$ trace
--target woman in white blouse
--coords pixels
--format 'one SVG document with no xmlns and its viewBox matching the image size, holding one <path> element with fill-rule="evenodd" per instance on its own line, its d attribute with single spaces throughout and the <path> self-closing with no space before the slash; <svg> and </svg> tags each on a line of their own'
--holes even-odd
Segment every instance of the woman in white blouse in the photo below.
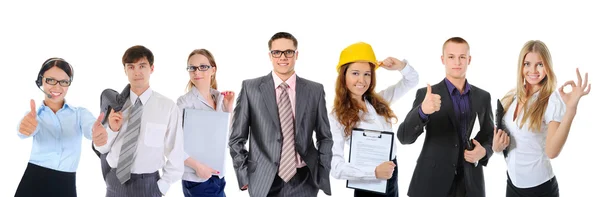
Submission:
<svg viewBox="0 0 600 197">
<path fill-rule="evenodd" d="M 508 175 L 506 197 L 521 196 L 559 196 L 559 188 L 549 160 L 557 157 L 565 143 L 581 97 L 589 93 L 591 84 L 587 84 L 587 72 L 583 84 L 578 68 L 577 72 L 578 82 L 568 81 L 556 91 L 556 78 L 553 68 L 550 52 L 544 43 L 536 40 L 527 42 L 522 48 L 519 58 L 517 85 L 516 89 L 508 93 L 502 100 L 505 112 L 503 123 L 506 131 L 499 130 L 494 134 L 493 149 L 496 153 L 507 149 L 506 159 Z M 568 93 L 564 92 L 563 87 L 571 85 L 572 91 Z"/>
<path fill-rule="evenodd" d="M 177 104 L 181 110 L 188 108 L 222 112 L 231 112 L 233 108 L 234 93 L 232 91 L 220 92 L 217 89 L 216 75 L 217 67 L 213 56 L 207 49 L 198 49 L 189 54 L 187 70 L 189 72 L 190 80 L 187 87 L 187 93 L 177 99 Z M 186 154 L 185 164 L 187 169 L 191 169 L 194 171 L 186 170 L 182 178 L 182 189 L 186 197 L 225 197 L 224 188 L 226 183 L 224 177 L 219 172 L 208 166 L 190 157 Z M 217 148 L 227 148 L 225 147 L 214 147 Z"/>
<path fill-rule="evenodd" d="M 380 63 L 376 59 L 370 44 L 359 42 L 349 46 L 342 51 L 337 68 L 338 74 L 334 107 L 329 117 L 334 144 L 332 150 L 331 174 L 335 179 L 372 181 L 377 180 L 388 180 L 387 196 L 398 196 L 396 157 L 396 144 L 393 145 L 393 160 L 381 163 L 377 166 L 356 165 L 349 163 L 344 154 L 344 145 L 349 144 L 352 128 L 358 128 L 392 132 L 392 119 L 398 119 L 389 106 L 418 84 L 418 74 L 405 60 L 401 61 L 390 56 Z M 380 66 L 388 70 L 398 70 L 403 76 L 402 80 L 397 83 L 378 93 L 374 91 L 376 83 L 375 70 Z M 356 189 L 354 196 L 381 196 L 378 194 Z"/>
</svg>

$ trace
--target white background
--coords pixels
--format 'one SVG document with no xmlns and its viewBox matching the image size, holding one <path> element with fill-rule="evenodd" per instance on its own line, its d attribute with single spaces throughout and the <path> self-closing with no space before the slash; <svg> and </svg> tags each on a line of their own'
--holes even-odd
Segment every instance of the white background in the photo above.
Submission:
<svg viewBox="0 0 600 197">
<path fill-rule="evenodd" d="M 16 126 L 29 107 L 29 100 L 33 98 L 38 105 L 44 97 L 34 84 L 35 76 L 44 60 L 55 56 L 64 58 L 74 66 L 75 76 L 67 96 L 68 103 L 88 108 L 96 117 L 99 112 L 99 98 L 102 90 L 110 87 L 119 91 L 128 82 L 121 63 L 121 56 L 128 47 L 138 44 L 144 45 L 153 51 L 155 56 L 155 71 L 151 78 L 151 88 L 174 100 L 184 93 L 188 78 L 185 68 L 188 53 L 197 48 L 205 48 L 214 53 L 219 68 L 217 74 L 219 89 L 239 92 L 242 80 L 267 75 L 272 68 L 268 55 L 267 41 L 277 31 L 289 31 L 299 39 L 299 58 L 295 67 L 299 76 L 322 83 L 325 87 L 328 108 L 333 102 L 336 73 L 335 69 L 341 49 L 359 40 L 372 44 L 379 60 L 389 56 L 407 59 L 420 74 L 419 87 L 437 83 L 444 78 L 444 68 L 440 60 L 442 44 L 449 37 L 460 36 L 466 39 L 471 45 L 472 62 L 467 75 L 469 82 L 492 93 L 494 109 L 495 101 L 516 85 L 517 58 L 523 44 L 528 40 L 537 39 L 544 41 L 551 51 L 559 84 L 576 79 L 575 68 L 579 67 L 582 72 L 590 72 L 591 83 L 599 76 L 597 58 L 600 43 L 598 25 L 599 13 L 596 5 L 571 1 L 567 4 L 540 2 L 506 2 L 496 4 L 473 2 L 437 2 L 421 1 L 414 3 L 373 1 L 369 2 L 292 1 L 188 2 L 151 3 L 147 2 L 62 2 L 58 3 L 19 1 L 3 1 L 0 5 L 0 61 L 2 65 L 2 111 L 0 127 L 2 157 L 2 180 L 0 196 L 13 196 L 28 161 L 31 148 L 31 139 L 20 140 L 17 136 Z M 560 156 L 552 161 L 562 196 L 592 196 L 596 190 L 599 176 L 597 146 L 600 135 L 591 122 L 598 110 L 596 103 L 598 90 L 597 86 L 589 96 L 582 98 L 567 142 Z M 90 148 L 91 141 L 84 139 L 80 164 L 77 173 L 77 188 L 79 196 L 104 196 L 105 188 L 100 169 L 99 160 Z M 405 196 L 424 139 L 422 135 L 414 145 L 398 146 L 399 178 L 399 191 L 401 196 Z M 494 154 L 485 170 L 487 196 L 504 196 L 506 185 L 506 166 L 501 154 Z M 416 88 L 391 107 L 402 121 L 414 101 Z M 395 83 L 401 78 L 399 73 L 378 69 L 378 90 Z M 248 196 L 247 192 L 239 192 L 232 165 L 228 171 L 226 191 L 228 196 Z M 345 181 L 332 179 L 331 183 L 333 196 L 351 196 L 353 191 L 345 188 Z M 180 181 L 171 186 L 167 196 L 182 196 Z"/>
</svg>

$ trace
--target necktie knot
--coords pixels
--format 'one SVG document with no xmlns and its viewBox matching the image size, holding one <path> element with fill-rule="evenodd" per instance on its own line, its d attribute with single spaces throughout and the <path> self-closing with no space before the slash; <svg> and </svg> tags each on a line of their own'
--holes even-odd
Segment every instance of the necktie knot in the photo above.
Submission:
<svg viewBox="0 0 600 197">
<path fill-rule="evenodd" d="M 286 90 L 289 86 L 287 83 L 283 82 L 277 87 L 282 90 Z"/>
<path fill-rule="evenodd" d="M 141 106 L 142 104 L 140 99 L 139 96 L 136 100 L 134 105 L 137 106 Z"/>
</svg>

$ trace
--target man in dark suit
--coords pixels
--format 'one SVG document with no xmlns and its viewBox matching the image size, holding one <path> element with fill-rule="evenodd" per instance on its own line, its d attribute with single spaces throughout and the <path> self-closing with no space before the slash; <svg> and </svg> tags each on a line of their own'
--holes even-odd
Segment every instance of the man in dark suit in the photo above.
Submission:
<svg viewBox="0 0 600 197">
<path fill-rule="evenodd" d="M 409 188 L 408 195 L 412 197 L 431 196 L 460 196 L 481 197 L 485 196 L 485 186 L 482 166 L 486 166 L 493 153 L 491 148 L 494 128 L 490 94 L 484 90 L 468 83 L 466 79 L 466 71 L 471 59 L 468 42 L 459 37 L 454 37 L 447 40 L 443 46 L 442 62 L 446 69 L 446 78 L 438 84 L 418 89 L 412 110 L 407 114 L 404 121 L 398 128 L 398 138 L 402 144 L 413 144 L 421 134 L 426 131 L 424 144 L 416 165 Z M 473 140 L 469 139 L 475 123 L 480 129 Z"/>
<path fill-rule="evenodd" d="M 279 32 L 272 36 L 269 42 L 270 55 L 273 66 L 273 71 L 265 76 L 244 81 L 234 111 L 232 129 L 229 143 L 232 159 L 240 188 L 244 190 L 248 189 L 251 197 L 273 196 L 298 197 L 312 196 L 316 197 L 320 188 L 326 195 L 331 195 L 330 183 L 329 178 L 333 144 L 325 101 L 324 89 L 322 85 L 296 76 L 294 69 L 295 62 L 298 56 L 296 37 L 286 32 Z M 313 133 L 316 134 L 317 149 L 313 141 Z M 249 150 L 245 150 L 245 144 L 250 139 Z"/>
</svg>

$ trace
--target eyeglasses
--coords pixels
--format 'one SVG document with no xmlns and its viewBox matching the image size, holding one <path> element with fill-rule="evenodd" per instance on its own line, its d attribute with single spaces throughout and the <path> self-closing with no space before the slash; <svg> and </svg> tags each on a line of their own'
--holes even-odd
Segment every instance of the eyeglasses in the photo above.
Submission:
<svg viewBox="0 0 600 197">
<path fill-rule="evenodd" d="M 284 53 L 286 58 L 290 58 L 294 57 L 294 56 L 296 52 L 295 50 L 287 50 L 283 51 L 277 50 L 273 50 L 269 53 L 271 53 L 272 57 L 276 58 L 280 58 L 282 55 L 282 53 L 283 55 Z"/>
<path fill-rule="evenodd" d="M 195 72 L 196 70 L 201 71 L 206 71 L 214 66 L 209 65 L 205 65 L 195 66 L 190 65 L 188 66 L 187 67 L 187 71 L 190 72 Z"/>
<path fill-rule="evenodd" d="M 69 80 L 58 80 L 51 78 L 45 78 L 45 82 L 50 85 L 56 85 L 58 83 L 60 86 L 65 87 L 69 87 L 71 83 L 71 81 Z"/>
</svg>

